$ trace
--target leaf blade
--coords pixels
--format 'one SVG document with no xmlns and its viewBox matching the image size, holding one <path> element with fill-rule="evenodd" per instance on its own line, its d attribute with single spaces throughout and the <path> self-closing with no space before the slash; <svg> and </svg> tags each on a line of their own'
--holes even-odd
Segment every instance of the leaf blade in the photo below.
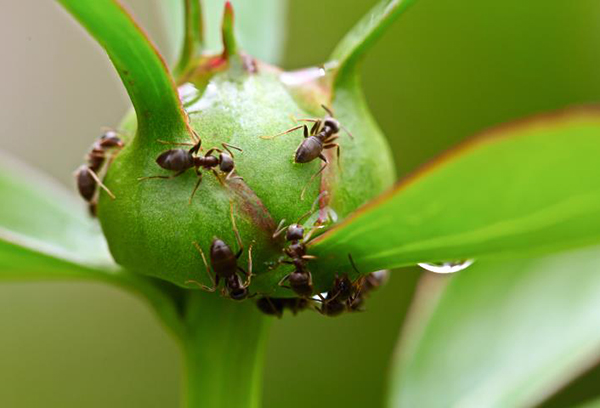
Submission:
<svg viewBox="0 0 600 408">
<path fill-rule="evenodd" d="M 576 109 L 536 118 L 513 126 L 496 128 L 436 160 L 424 170 L 416 173 L 336 227 L 311 242 L 311 252 L 318 256 L 325 269 L 348 263 L 343 259 L 350 252 L 360 269 L 371 270 L 391 268 L 424 262 L 446 261 L 484 257 L 510 257 L 549 252 L 567 248 L 593 244 L 600 236 L 600 172 L 593 160 L 600 151 L 597 134 L 600 130 L 600 117 L 595 109 Z"/>
<path fill-rule="evenodd" d="M 160 284 L 149 278 L 131 273 L 120 268 L 113 261 L 99 227 L 90 217 L 81 202 L 53 180 L 0 152 L 0 195 L 3 199 L 0 208 L 0 282 L 43 280 L 93 280 L 115 285 L 141 296 L 151 304 L 163 323 L 179 337 L 183 331 L 176 304 L 167 291 L 162 289 Z"/>
<path fill-rule="evenodd" d="M 544 400 L 596 362 L 600 354 L 600 333 L 597 329 L 600 318 L 596 312 L 599 305 L 600 281 L 600 251 L 597 247 L 538 259 L 519 260 L 507 263 L 483 262 L 453 276 L 428 277 L 439 281 L 436 289 L 424 286 L 416 298 L 429 311 L 413 316 L 413 325 L 405 326 L 393 369 L 389 407 L 418 406 L 422 407 L 445 406 L 473 407 L 478 406 L 533 406 Z M 576 280 L 568 272 L 574 268 L 579 271 Z"/>
</svg>

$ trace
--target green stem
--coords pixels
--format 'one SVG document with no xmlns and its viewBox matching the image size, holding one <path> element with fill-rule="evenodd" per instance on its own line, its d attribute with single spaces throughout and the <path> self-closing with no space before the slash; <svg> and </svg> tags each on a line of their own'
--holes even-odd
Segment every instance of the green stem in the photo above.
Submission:
<svg viewBox="0 0 600 408">
<path fill-rule="evenodd" d="M 186 382 L 184 388 L 183 406 L 187 408 L 210 407 L 210 408 L 229 407 L 243 408 L 248 407 L 258 407 L 260 403 L 262 371 L 268 324 L 265 317 L 259 313 L 253 302 L 236 303 L 218 296 L 197 291 L 189 291 L 185 322 L 187 329 L 183 339 L 183 351 L 186 373 Z"/>
<path fill-rule="evenodd" d="M 136 112 L 138 127 L 138 135 L 153 142 L 157 135 L 185 135 L 191 132 L 186 115 L 181 105 L 174 82 L 162 57 L 144 32 L 127 12 L 118 0 L 58 0 L 61 5 L 75 17 L 106 51 L 118 73 L 129 95 Z"/>
</svg>

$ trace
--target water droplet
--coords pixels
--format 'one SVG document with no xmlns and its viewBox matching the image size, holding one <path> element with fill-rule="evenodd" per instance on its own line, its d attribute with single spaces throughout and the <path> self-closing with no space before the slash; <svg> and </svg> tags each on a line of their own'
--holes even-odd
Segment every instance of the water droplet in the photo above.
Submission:
<svg viewBox="0 0 600 408">
<path fill-rule="evenodd" d="M 430 271 L 435 273 L 446 274 L 458 272 L 467 268 L 473 264 L 474 260 L 461 260 L 459 261 L 451 261 L 431 263 L 419 263 L 418 265 L 425 270 Z"/>
</svg>

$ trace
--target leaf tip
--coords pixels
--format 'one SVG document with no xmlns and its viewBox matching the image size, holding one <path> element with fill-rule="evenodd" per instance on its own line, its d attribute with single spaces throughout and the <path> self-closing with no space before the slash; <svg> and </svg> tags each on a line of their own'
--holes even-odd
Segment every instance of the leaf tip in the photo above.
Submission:
<svg viewBox="0 0 600 408">
<path fill-rule="evenodd" d="M 233 7 L 231 1 L 227 0 L 225 4 L 223 17 L 222 28 L 223 52 L 223 56 L 227 58 L 233 55 L 237 54 L 237 43 L 234 32 L 234 12 Z"/>
</svg>

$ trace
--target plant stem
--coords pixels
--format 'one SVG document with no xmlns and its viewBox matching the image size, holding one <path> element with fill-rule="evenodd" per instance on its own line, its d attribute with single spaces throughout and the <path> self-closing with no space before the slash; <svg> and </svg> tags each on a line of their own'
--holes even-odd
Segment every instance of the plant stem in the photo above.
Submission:
<svg viewBox="0 0 600 408">
<path fill-rule="evenodd" d="M 261 380 L 268 323 L 256 308 L 253 302 L 249 301 L 238 303 L 209 294 L 194 290 L 189 293 L 185 321 L 187 329 L 183 339 L 183 351 L 186 374 L 183 399 L 183 407 L 188 408 L 211 407 L 209 408 L 230 407 L 259 407 L 261 391 Z"/>
</svg>

